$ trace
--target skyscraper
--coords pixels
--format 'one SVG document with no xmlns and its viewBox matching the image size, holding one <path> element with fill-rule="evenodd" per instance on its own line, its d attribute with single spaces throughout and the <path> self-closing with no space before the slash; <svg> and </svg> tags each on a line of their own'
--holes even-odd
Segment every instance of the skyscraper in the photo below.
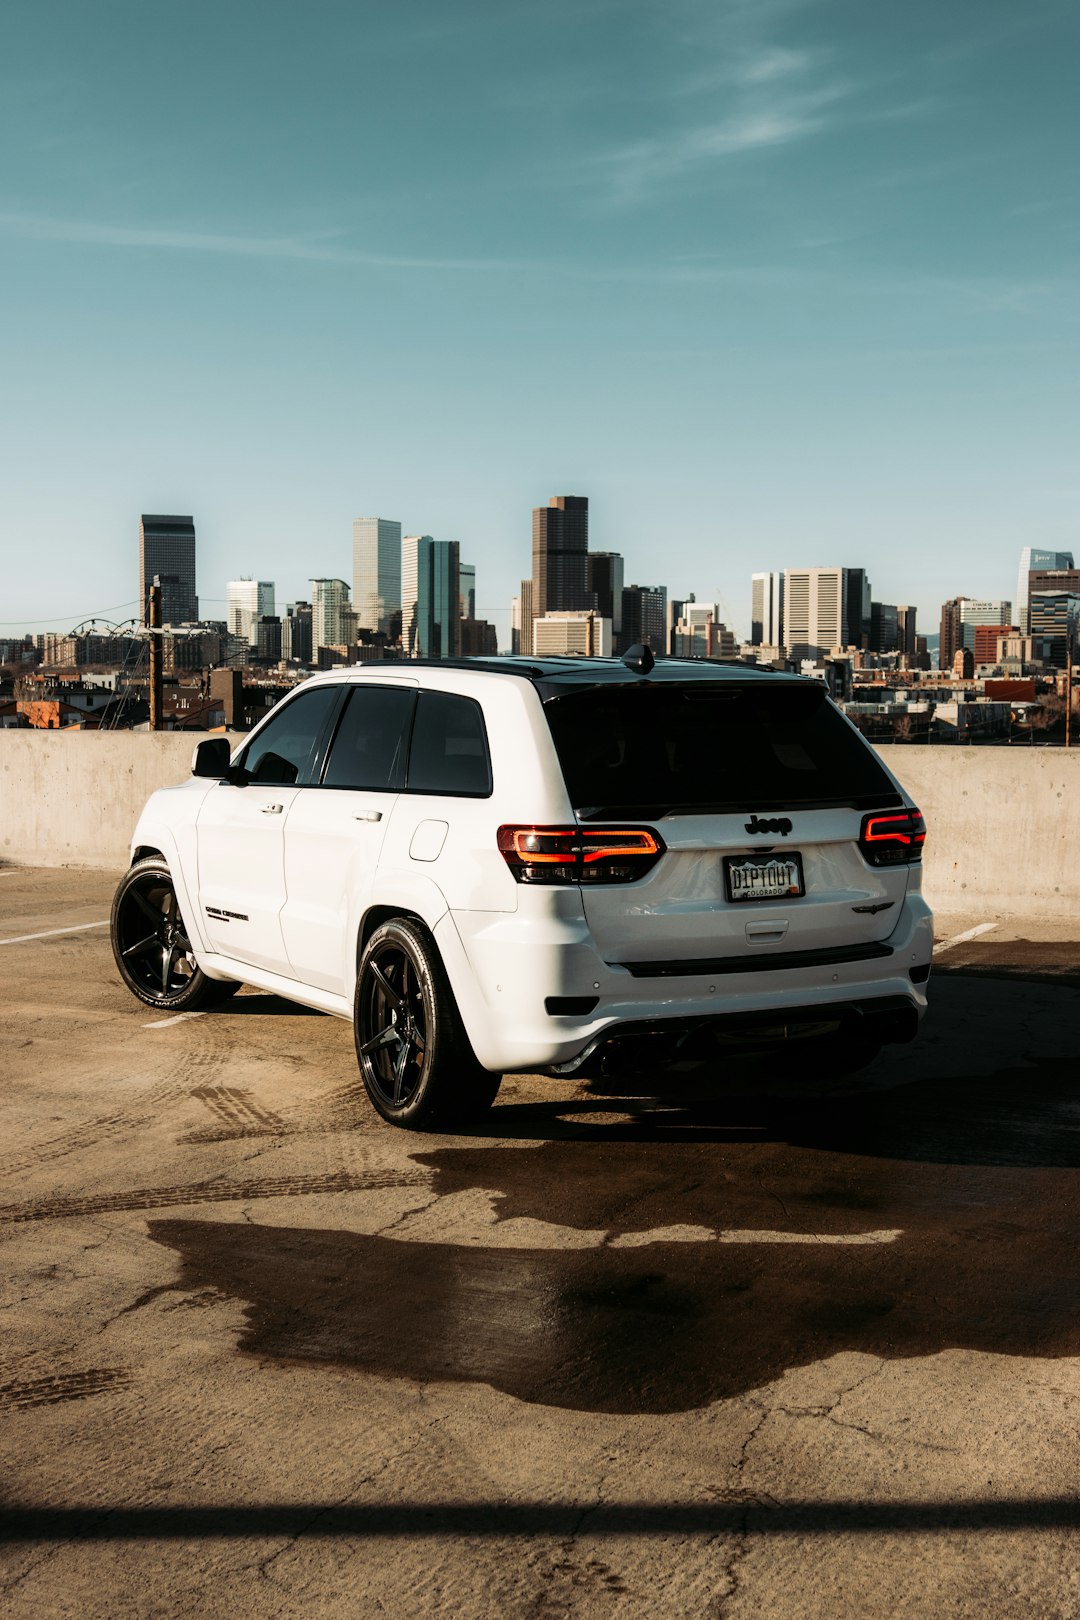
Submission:
<svg viewBox="0 0 1080 1620">
<path fill-rule="evenodd" d="M 751 638 L 751 645 L 779 646 L 783 644 L 783 621 L 784 577 L 781 571 L 752 574 Z"/>
<path fill-rule="evenodd" d="M 251 645 L 257 644 L 253 621 L 258 617 L 273 616 L 275 612 L 275 587 L 272 581 L 257 581 L 251 578 L 241 578 L 226 582 L 227 627 L 230 633 L 245 636 Z"/>
<path fill-rule="evenodd" d="M 918 639 L 916 628 L 917 609 L 914 605 L 902 604 L 897 607 L 898 650 L 901 656 L 902 667 L 914 668 L 918 649 L 917 645 Z"/>
<path fill-rule="evenodd" d="M 836 648 L 852 645 L 862 647 L 870 629 L 870 587 L 864 569 L 833 568 L 786 569 L 783 588 L 783 640 L 793 658 L 815 658 Z"/>
<path fill-rule="evenodd" d="M 460 563 L 459 568 L 460 590 L 460 617 L 464 619 L 476 619 L 476 572 L 475 565 Z"/>
<path fill-rule="evenodd" d="M 1030 634 L 1029 607 L 1030 581 L 1029 574 L 1036 570 L 1049 570 L 1070 569 L 1074 567 L 1073 553 L 1069 551 L 1056 551 L 1025 547 L 1021 554 L 1015 605 L 1016 620 L 1023 635 Z"/>
<path fill-rule="evenodd" d="M 622 624 L 622 593 L 624 585 L 624 560 L 621 554 L 614 552 L 588 552 L 586 559 L 586 588 L 592 605 L 600 616 L 610 621 L 612 629 L 612 641 L 615 649 L 619 650 Z"/>
<path fill-rule="evenodd" d="M 511 602 L 511 653 L 528 657 L 532 655 L 532 626 L 534 619 L 532 607 L 533 597 L 533 580 L 529 578 L 521 581 L 519 593 Z"/>
<path fill-rule="evenodd" d="M 533 656 L 611 656 L 611 622 L 590 609 L 553 612 L 534 620 L 534 635 Z"/>
<path fill-rule="evenodd" d="M 868 642 L 869 650 L 879 653 L 891 653 L 899 650 L 899 611 L 896 605 L 875 602 L 871 603 L 871 622 Z"/>
<path fill-rule="evenodd" d="M 849 568 L 844 570 L 846 585 L 845 640 L 843 644 L 860 648 L 868 646 L 871 628 L 872 596 L 871 586 L 864 568 Z"/>
<path fill-rule="evenodd" d="M 282 623 L 282 657 L 304 663 L 310 663 L 312 658 L 312 626 L 313 618 L 311 604 L 303 601 L 287 604 L 286 616 Z"/>
<path fill-rule="evenodd" d="M 1031 594 L 1048 591 L 1065 591 L 1080 595 L 1080 569 L 1073 567 L 1058 569 L 1032 569 L 1029 574 L 1029 603 Z"/>
<path fill-rule="evenodd" d="M 320 647 L 340 646 L 346 643 L 350 626 L 347 622 L 352 616 L 349 599 L 349 586 L 343 580 L 328 578 L 312 579 L 312 657 L 316 656 Z"/>
<path fill-rule="evenodd" d="M 1004 600 L 983 600 L 962 598 L 960 611 L 961 645 L 975 650 L 975 632 L 978 627 L 993 626 L 1007 627 L 1012 625 L 1012 604 Z"/>
<path fill-rule="evenodd" d="M 486 620 L 462 619 L 460 624 L 461 644 L 460 651 L 462 656 L 493 657 L 498 655 L 498 641 L 496 627 Z"/>
<path fill-rule="evenodd" d="M 282 621 L 277 615 L 257 615 L 253 625 L 254 644 L 259 662 L 278 662 L 282 656 Z"/>
<path fill-rule="evenodd" d="M 434 658 L 459 656 L 460 651 L 461 602 L 459 542 L 438 541 L 429 536 L 408 536 L 401 542 L 402 647 L 409 658 Z"/>
<path fill-rule="evenodd" d="M 738 655 L 736 637 L 721 621 L 719 604 L 699 602 L 692 596 L 685 600 L 673 600 L 668 606 L 668 651 L 673 658 L 733 658 Z"/>
<path fill-rule="evenodd" d="M 667 588 L 663 587 L 649 588 L 633 584 L 624 588 L 622 594 L 622 617 L 621 650 L 625 651 L 635 645 L 646 643 L 658 658 L 668 653 L 667 614 Z"/>
<path fill-rule="evenodd" d="M 539 618 L 550 612 L 587 610 L 590 606 L 587 584 L 588 521 L 588 497 L 569 496 L 552 496 L 547 507 L 534 508 L 532 516 L 532 618 Z M 530 649 L 532 644 L 531 623 L 527 628 L 523 618 L 522 633 Z"/>
<path fill-rule="evenodd" d="M 361 629 L 379 631 L 388 636 L 392 633 L 392 619 L 402 608 L 401 549 L 402 536 L 400 521 L 373 517 L 353 520 L 353 602 Z"/>
<path fill-rule="evenodd" d="M 1080 596 L 1070 591 L 1041 591 L 1031 593 L 1029 600 L 1030 634 L 1032 638 L 1043 638 L 1046 661 L 1055 669 L 1065 669 L 1070 656 L 1076 657 L 1080 616 Z"/>
<path fill-rule="evenodd" d="M 196 537 L 192 516 L 142 514 L 140 518 L 139 561 L 139 593 L 142 615 L 147 613 L 149 587 L 157 575 L 162 585 L 162 621 L 166 624 L 198 621 L 198 600 L 196 592 Z"/>
<path fill-rule="evenodd" d="M 952 671 L 957 650 L 963 647 L 962 621 L 961 614 L 966 598 L 959 597 L 946 601 L 942 606 L 941 612 L 938 657 L 938 668 L 945 671 Z"/>
</svg>

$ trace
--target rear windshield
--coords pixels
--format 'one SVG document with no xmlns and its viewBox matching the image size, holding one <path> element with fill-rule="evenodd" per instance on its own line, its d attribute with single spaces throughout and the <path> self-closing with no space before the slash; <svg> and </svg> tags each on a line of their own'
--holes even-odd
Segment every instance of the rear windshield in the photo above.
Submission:
<svg viewBox="0 0 1080 1620">
<path fill-rule="evenodd" d="M 871 808 L 902 802 L 876 756 L 816 685 L 703 685 L 589 688 L 548 701 L 544 706 L 573 806 L 582 817 L 641 815 L 657 817 L 673 811 L 740 810 L 837 805 Z"/>
</svg>

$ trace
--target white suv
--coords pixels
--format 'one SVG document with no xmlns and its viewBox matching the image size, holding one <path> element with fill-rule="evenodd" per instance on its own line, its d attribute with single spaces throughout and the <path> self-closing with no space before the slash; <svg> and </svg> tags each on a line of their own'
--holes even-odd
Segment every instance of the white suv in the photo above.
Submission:
<svg viewBox="0 0 1080 1620">
<path fill-rule="evenodd" d="M 363 666 L 310 679 L 280 703 L 231 756 L 224 737 L 197 744 L 190 781 L 153 794 L 140 818 L 112 913 L 112 945 L 124 982 L 146 1004 L 189 1010 L 233 992 L 241 981 L 353 1021 L 359 1064 L 372 1103 L 387 1120 L 413 1128 L 445 1123 L 491 1103 L 506 1070 L 588 1075 L 627 1052 L 657 1063 L 786 1045 L 797 1072 L 826 1061 L 848 1069 L 868 1060 L 884 1042 L 911 1039 L 925 1008 L 932 944 L 932 916 L 920 893 L 923 820 L 904 791 L 816 681 L 740 666 L 663 659 L 637 647 L 621 659 L 470 659 Z"/>
</svg>

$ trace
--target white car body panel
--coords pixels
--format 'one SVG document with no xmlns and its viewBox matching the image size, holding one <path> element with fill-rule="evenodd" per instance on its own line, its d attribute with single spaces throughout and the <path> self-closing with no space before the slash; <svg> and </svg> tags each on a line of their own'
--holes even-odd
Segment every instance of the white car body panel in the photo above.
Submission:
<svg viewBox="0 0 1080 1620">
<path fill-rule="evenodd" d="M 291 976 L 280 920 L 285 898 L 284 827 L 303 788 L 253 783 L 243 788 L 219 782 L 203 800 L 197 823 L 198 887 L 202 927 L 212 950 L 241 962 Z"/>
<path fill-rule="evenodd" d="M 351 998 L 355 971 L 355 954 L 347 948 L 357 935 L 357 914 L 365 912 L 376 889 L 381 852 L 397 798 L 397 794 L 327 788 L 301 789 L 284 828 L 284 904 L 281 916 L 281 927 L 291 975 L 301 982 Z"/>
<path fill-rule="evenodd" d="M 470 697 L 482 705 L 494 782 L 490 796 L 252 783 L 239 787 L 200 778 L 151 796 L 135 831 L 131 853 L 156 848 L 168 861 L 197 960 L 210 977 L 236 978 L 340 1017 L 350 1017 L 361 944 L 372 918 L 404 913 L 419 918 L 435 939 L 471 1045 L 483 1066 L 497 1072 L 568 1064 L 595 1039 L 623 1024 L 802 1008 L 901 996 L 920 1014 L 926 1007 L 925 982 L 913 983 L 908 973 L 930 962 L 933 923 L 920 891 L 920 865 L 872 868 L 856 847 L 862 813 L 848 808 L 792 810 L 790 836 L 748 835 L 745 814 L 672 814 L 653 824 L 667 850 L 650 873 L 631 884 L 532 886 L 517 883 L 496 845 L 500 825 L 575 826 L 576 820 L 539 693 L 522 675 L 428 665 L 417 675 L 394 665 L 314 678 L 321 685 L 391 684 Z M 800 850 L 808 893 L 799 899 L 735 903 L 724 892 L 723 855 L 758 853 L 765 847 Z M 887 957 L 775 969 L 770 958 L 826 948 L 839 939 L 846 945 L 888 943 Z M 550 997 L 595 998 L 595 1006 L 579 1017 L 547 1012 Z M 635 977 L 625 964 L 695 963 L 686 974 Z M 709 962 L 754 957 L 750 971 L 708 971 Z M 245 749 L 278 709 L 240 745 Z M 905 806 L 912 802 L 886 770 Z"/>
</svg>

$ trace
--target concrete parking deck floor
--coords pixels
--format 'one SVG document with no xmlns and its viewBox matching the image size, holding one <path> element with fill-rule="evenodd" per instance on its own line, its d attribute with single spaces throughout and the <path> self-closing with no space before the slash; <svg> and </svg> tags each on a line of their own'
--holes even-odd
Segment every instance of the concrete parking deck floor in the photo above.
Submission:
<svg viewBox="0 0 1080 1620">
<path fill-rule="evenodd" d="M 250 991 L 217 1013 L 162 1022 L 120 988 L 102 926 L 116 874 L 0 869 L 0 959 L 6 1124 L 3 1132 L 0 1583 L 6 1620 L 67 1616 L 595 1616 L 1074 1615 L 1080 1611 L 1080 1293 L 1078 1289 L 1080 945 L 1069 930 L 945 918 L 925 1033 L 855 1081 L 807 1089 L 782 1070 L 627 1097 L 537 1078 L 511 1078 L 478 1135 L 415 1137 L 387 1128 L 366 1105 L 346 1025 Z"/>
</svg>

